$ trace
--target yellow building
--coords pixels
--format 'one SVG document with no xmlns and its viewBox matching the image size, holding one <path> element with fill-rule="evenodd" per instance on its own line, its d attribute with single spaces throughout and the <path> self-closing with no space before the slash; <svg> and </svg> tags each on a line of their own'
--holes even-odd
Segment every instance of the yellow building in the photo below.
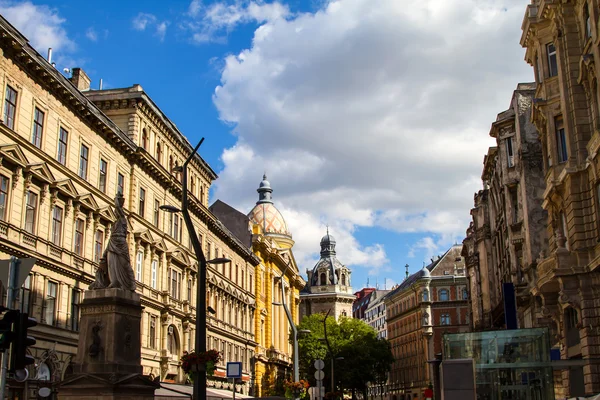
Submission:
<svg viewBox="0 0 600 400">
<path fill-rule="evenodd" d="M 259 199 L 255 206 L 248 215 L 251 224 L 253 253 L 261 260 L 260 265 L 256 267 L 256 307 L 255 328 L 257 345 L 255 359 L 255 396 L 266 396 L 276 392 L 287 373 L 291 375 L 293 348 L 290 342 L 289 325 L 283 307 L 274 303 L 282 303 L 282 293 L 279 279 L 285 270 L 285 301 L 291 312 L 294 323 L 299 324 L 299 291 L 306 285 L 300 274 L 292 250 L 294 242 L 283 217 L 273 203 L 271 196 L 272 189 L 265 175 L 258 189 Z"/>
<path fill-rule="evenodd" d="M 90 80 L 82 70 L 73 68 L 73 77 L 67 79 L 30 46 L 26 38 L 0 16 L 0 90 L 2 105 L 2 122 L 0 126 L 0 260 L 12 256 L 37 258 L 38 262 L 20 292 L 20 307 L 40 322 L 32 331 L 38 342 L 31 350 L 36 362 L 25 385 L 11 382 L 10 398 L 30 398 L 40 386 L 53 386 L 70 371 L 70 362 L 77 349 L 79 305 L 87 286 L 91 283 L 115 217 L 111 206 L 117 191 L 126 195 L 125 209 L 130 225 L 128 241 L 138 290 L 142 297 L 142 361 L 144 373 L 167 381 L 185 382 L 179 360 L 184 351 L 192 350 L 194 341 L 197 263 L 181 216 L 160 212 L 159 205 L 180 205 L 182 177 L 170 171 L 188 157 L 192 147 L 183 135 L 138 84 L 129 88 L 98 91 L 90 90 Z M 248 393 L 252 360 L 256 350 L 254 314 L 256 303 L 254 291 L 256 268 L 260 263 L 249 247 L 241 244 L 207 208 L 209 187 L 217 174 L 197 155 L 189 166 L 190 211 L 207 258 L 228 257 L 232 262 L 208 268 L 207 298 L 217 315 L 208 315 L 208 347 L 221 350 L 224 359 L 208 386 L 229 388 L 223 369 L 226 361 L 243 361 L 244 383 L 238 386 L 240 392 Z"/>
</svg>

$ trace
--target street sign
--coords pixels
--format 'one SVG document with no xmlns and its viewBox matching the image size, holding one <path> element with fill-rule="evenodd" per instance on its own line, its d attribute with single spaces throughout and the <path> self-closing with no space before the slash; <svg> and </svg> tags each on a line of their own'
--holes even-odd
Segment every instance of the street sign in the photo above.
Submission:
<svg viewBox="0 0 600 400">
<path fill-rule="evenodd" d="M 323 370 L 317 370 L 316 372 L 315 370 L 314 376 L 316 380 L 323 380 L 325 375 Z"/>
<path fill-rule="evenodd" d="M 16 284 L 15 288 L 17 289 L 21 287 L 35 264 L 37 260 L 36 258 L 19 258 L 17 281 L 14 283 Z M 0 281 L 5 289 L 7 289 L 9 285 L 8 278 L 9 280 L 9 272 L 11 259 L 8 260 L 0 260 Z"/>
<path fill-rule="evenodd" d="M 318 370 L 322 370 L 324 367 L 324 361 L 320 359 L 316 359 L 314 363 L 314 367 Z"/>
<path fill-rule="evenodd" d="M 227 373 L 227 378 L 242 378 L 242 363 L 240 362 L 228 362 L 227 365 L 226 369 Z"/>
</svg>

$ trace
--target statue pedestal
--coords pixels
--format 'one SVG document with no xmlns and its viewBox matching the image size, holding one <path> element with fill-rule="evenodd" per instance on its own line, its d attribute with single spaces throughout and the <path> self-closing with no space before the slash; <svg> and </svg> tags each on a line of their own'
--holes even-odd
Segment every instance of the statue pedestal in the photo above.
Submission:
<svg viewBox="0 0 600 400">
<path fill-rule="evenodd" d="M 99 399 L 103 400 L 124 399 L 146 400 L 154 398 L 154 392 L 158 385 L 142 375 L 140 331 L 141 311 L 140 297 L 137 293 L 121 289 L 87 290 L 81 306 L 81 317 L 77 356 L 74 359 L 74 373 L 61 383 L 59 391 L 59 399 Z"/>
</svg>

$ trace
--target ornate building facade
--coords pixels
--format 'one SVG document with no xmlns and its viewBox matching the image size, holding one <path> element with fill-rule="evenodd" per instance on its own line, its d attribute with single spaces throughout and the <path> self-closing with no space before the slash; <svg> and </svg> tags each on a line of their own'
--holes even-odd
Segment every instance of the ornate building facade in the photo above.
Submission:
<svg viewBox="0 0 600 400">
<path fill-rule="evenodd" d="M 321 239 L 320 246 L 321 246 L 320 259 L 316 264 L 312 271 L 307 270 L 307 281 L 306 285 L 300 294 L 301 301 L 300 308 L 301 317 L 313 314 L 320 313 L 324 314 L 331 311 L 330 315 L 337 320 L 340 316 L 352 318 L 353 312 L 352 306 L 356 296 L 352 293 L 351 280 L 351 271 L 336 258 L 336 252 L 335 248 L 336 244 L 334 237 L 328 233 Z"/>
<path fill-rule="evenodd" d="M 389 374 L 387 389 L 387 398 L 395 400 L 423 399 L 424 391 L 433 380 L 432 373 L 427 361 L 434 359 L 434 355 L 441 352 L 443 334 L 452 333 L 469 332 L 469 313 L 470 315 L 468 284 L 465 274 L 464 260 L 461 255 L 461 246 L 454 246 L 443 255 L 421 270 L 409 276 L 397 287 L 385 296 L 386 319 L 388 332 L 387 337 L 390 342 L 395 361 Z"/>
<path fill-rule="evenodd" d="M 474 207 L 471 211 L 472 221 L 468 229 L 462 252 L 467 261 L 467 274 L 469 278 L 472 310 L 471 326 L 474 331 L 504 328 L 505 321 L 502 283 L 512 283 L 517 291 L 520 327 L 529 328 L 534 326 L 535 303 L 529 293 L 529 284 L 540 253 L 546 246 L 546 213 L 542 207 L 544 182 L 541 146 L 538 133 L 530 118 L 535 92 L 535 83 L 520 83 L 514 92 L 508 109 L 499 114 L 489 133 L 496 140 L 497 146 L 491 147 L 485 157 L 482 175 L 483 189 L 474 195 Z"/>
<path fill-rule="evenodd" d="M 547 245 L 540 254 L 534 271 L 529 274 L 529 291 L 536 306 L 533 321 L 550 328 L 552 344 L 559 348 L 562 360 L 572 360 L 573 367 L 562 372 L 562 387 L 568 390 L 568 397 L 600 393 L 600 377 L 597 364 L 593 360 L 600 357 L 600 293 L 597 288 L 600 284 L 600 156 L 600 93 L 598 89 L 600 70 L 599 28 L 600 6 L 597 0 L 542 1 L 534 0 L 526 9 L 522 30 L 521 44 L 526 50 L 525 59 L 533 68 L 537 85 L 532 110 L 532 119 L 539 133 L 543 156 L 544 188 L 541 207 L 547 212 L 546 229 Z"/>
<path fill-rule="evenodd" d="M 293 349 L 289 339 L 290 326 L 283 305 L 284 301 L 289 308 L 294 324 L 299 324 L 300 291 L 306 283 L 300 275 L 292 249 L 294 242 L 282 215 L 273 203 L 271 186 L 265 174 L 258 188 L 259 199 L 248 215 L 252 237 L 252 250 L 261 262 L 256 268 L 256 278 L 255 282 L 256 302 L 255 330 L 257 343 L 254 366 L 255 384 L 254 396 L 266 396 L 282 392 L 283 379 L 291 372 Z M 281 289 L 281 279 L 284 280 L 285 298 Z"/>
<path fill-rule="evenodd" d="M 111 205 L 117 192 L 124 193 L 130 233 L 128 239 L 138 291 L 142 296 L 142 361 L 144 373 L 166 381 L 181 382 L 187 380 L 178 363 L 182 353 L 194 349 L 197 264 L 181 216 L 160 211 L 159 205 L 180 205 L 181 179 L 174 168 L 187 158 L 193 147 L 138 84 L 129 88 L 98 91 L 90 91 L 90 80 L 82 70 L 74 69 L 70 80 L 59 72 L 30 46 L 26 39 L 0 16 L 0 81 L 3 109 L 0 133 L 0 257 L 34 257 L 38 260 L 20 292 L 20 307 L 38 320 L 39 325 L 31 330 L 38 343 L 31 349 L 36 361 L 24 394 L 24 385 L 11 381 L 11 396 L 28 398 L 40 385 L 52 386 L 69 372 L 71 359 L 76 352 L 80 304 L 87 286 L 91 283 L 115 217 Z M 224 361 L 243 361 L 244 382 L 250 379 L 250 368 L 256 347 L 253 316 L 256 304 L 254 288 L 256 268 L 261 261 L 224 227 L 207 208 L 208 191 L 217 174 L 197 155 L 190 164 L 190 212 L 208 259 L 222 256 L 231 259 L 228 264 L 208 267 L 207 299 L 216 312 L 208 321 L 208 346 L 223 351 Z M 222 363 L 208 386 L 228 387 Z M 239 389 L 247 394 L 250 385 L 245 382 Z"/>
</svg>

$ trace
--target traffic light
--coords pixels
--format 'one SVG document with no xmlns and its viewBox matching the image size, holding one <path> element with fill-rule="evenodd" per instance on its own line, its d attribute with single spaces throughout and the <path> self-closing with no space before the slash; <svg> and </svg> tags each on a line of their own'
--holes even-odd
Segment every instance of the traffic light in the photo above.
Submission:
<svg viewBox="0 0 600 400">
<path fill-rule="evenodd" d="M 16 336 L 14 329 L 17 322 L 18 322 L 20 314 L 19 310 L 11 310 L 5 307 L 0 306 L 0 313 L 2 313 L 2 319 L 0 319 L 0 351 L 5 351 L 9 349 Z"/>
<path fill-rule="evenodd" d="M 30 318 L 27 313 L 20 313 L 16 327 L 14 330 L 15 336 L 11 351 L 10 370 L 15 371 L 25 369 L 27 365 L 33 364 L 36 360 L 31 356 L 27 354 L 27 347 L 36 344 L 36 340 L 33 336 L 28 336 L 28 329 L 37 325 L 37 321 L 33 318 Z"/>
</svg>

